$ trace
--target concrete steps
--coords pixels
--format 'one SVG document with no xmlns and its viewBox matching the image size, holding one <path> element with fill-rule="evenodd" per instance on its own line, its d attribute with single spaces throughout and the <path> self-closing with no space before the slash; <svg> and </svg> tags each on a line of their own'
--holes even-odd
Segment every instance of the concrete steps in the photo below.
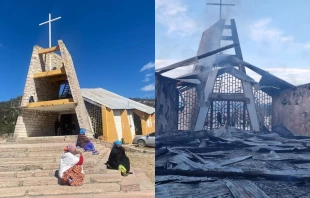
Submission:
<svg viewBox="0 0 310 198">
<path fill-rule="evenodd" d="M 51 175 L 43 177 L 9 178 L 0 178 L 0 197 L 17 197 L 22 196 L 57 195 L 69 195 L 73 194 L 94 193 L 115 192 L 124 191 L 122 192 L 135 191 L 142 191 L 154 190 L 154 185 L 148 180 L 143 181 L 144 184 L 138 181 L 138 178 L 135 174 L 139 174 L 140 169 L 133 169 L 134 174 L 127 176 L 129 177 L 121 177 L 120 173 L 116 170 L 109 170 L 104 174 L 85 174 L 84 182 L 83 187 L 79 187 L 65 186 L 61 185 L 61 181 L 56 177 Z M 74 193 L 70 189 L 75 189 Z M 142 189 L 140 186 L 143 185 Z"/>
<path fill-rule="evenodd" d="M 2 188 L 12 187 L 31 186 L 38 186 L 57 185 L 57 184 L 61 185 L 61 182 L 57 177 L 48 175 L 49 176 L 41 177 L 36 177 L 16 178 L 0 178 L 0 191 L 2 191 Z M 122 182 L 122 180 L 121 176 L 117 170 L 116 172 L 103 174 L 86 174 L 84 180 L 84 184 L 95 183 L 118 183 Z"/>
<path fill-rule="evenodd" d="M 0 197 L 13 197 L 32 196 L 36 196 L 57 195 L 65 195 L 86 194 L 99 193 L 118 192 L 120 191 L 120 187 L 121 186 L 116 183 L 94 183 L 89 184 L 84 184 L 83 187 L 77 186 L 78 187 L 68 186 L 55 185 L 43 186 L 32 186 L 26 187 L 26 186 L 15 188 L 0 188 L 1 192 Z"/>
<path fill-rule="evenodd" d="M 11 148 L 11 150 L 11 151 L 8 151 L 10 148 L 0 148 L 0 154 L 2 151 L 2 155 L 0 157 L 0 172 L 22 171 L 36 170 L 39 169 L 46 170 L 57 169 L 59 168 L 60 158 L 62 151 L 58 152 L 52 151 L 52 153 L 49 153 L 49 156 L 43 157 L 46 152 L 48 148 L 42 149 L 38 151 L 39 148 L 23 148 L 25 156 L 16 158 L 17 157 L 7 157 L 12 156 L 12 149 L 15 153 L 15 148 Z M 99 155 L 94 155 L 90 152 L 84 152 L 83 154 L 85 159 L 83 164 L 84 168 L 89 168 L 93 166 L 98 163 L 101 158 L 109 153 L 109 149 L 105 148 L 101 146 L 96 146 L 97 150 L 99 151 Z M 51 150 L 56 148 L 50 147 Z M 5 156 L 4 153 L 8 153 Z"/>
<path fill-rule="evenodd" d="M 30 144 L 47 143 L 60 143 L 58 142 L 69 143 L 76 142 L 77 138 L 77 135 L 74 135 L 70 136 L 54 136 L 36 137 L 27 137 L 23 138 L 21 137 L 17 138 L 11 137 L 13 138 L 8 138 L 5 142 L 5 143 L 16 144 L 21 144 L 19 143 L 26 144 Z M 93 142 L 95 142 L 94 140 Z"/>
<path fill-rule="evenodd" d="M 105 147 L 99 142 L 95 142 L 95 148 L 99 151 L 99 155 L 94 155 L 90 152 L 83 152 L 84 160 L 83 168 L 85 175 L 83 187 L 63 186 L 58 178 L 58 173 L 60 157 L 64 147 L 69 143 L 65 142 L 49 142 L 45 139 L 35 138 L 45 143 L 32 144 L 24 140 L 27 144 L 16 143 L 10 144 L 8 143 L 0 144 L 0 197 L 47 196 L 58 196 L 85 194 L 104 194 L 113 192 L 117 193 L 126 192 L 137 192 L 141 190 L 154 190 L 154 185 L 146 185 L 149 181 L 138 178 L 140 169 L 133 169 L 134 174 L 123 178 L 118 170 L 107 170 L 104 164 L 107 160 L 109 155 L 110 149 Z M 142 171 L 145 177 L 147 176 Z M 140 180 L 144 182 L 143 185 Z"/>
</svg>

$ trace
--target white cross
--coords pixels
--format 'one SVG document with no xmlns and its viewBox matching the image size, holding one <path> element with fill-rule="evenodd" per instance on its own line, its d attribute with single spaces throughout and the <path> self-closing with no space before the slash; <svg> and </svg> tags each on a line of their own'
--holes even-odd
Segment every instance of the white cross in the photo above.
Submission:
<svg viewBox="0 0 310 198">
<path fill-rule="evenodd" d="M 47 23 L 49 23 L 49 48 L 51 48 L 51 22 L 55 21 L 61 18 L 62 17 L 58 17 L 54 19 L 51 19 L 51 14 L 49 14 L 49 20 L 40 24 L 39 25 L 39 26 L 43 25 Z M 50 69 L 51 71 L 51 55 L 50 57 L 49 63 Z"/>
</svg>

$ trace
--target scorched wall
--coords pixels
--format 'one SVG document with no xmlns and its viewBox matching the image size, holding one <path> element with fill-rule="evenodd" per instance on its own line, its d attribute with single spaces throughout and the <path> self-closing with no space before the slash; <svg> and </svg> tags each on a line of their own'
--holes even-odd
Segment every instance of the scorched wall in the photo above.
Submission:
<svg viewBox="0 0 310 198">
<path fill-rule="evenodd" d="M 290 131 L 296 135 L 310 135 L 310 84 L 306 84 L 297 87 L 297 89 L 288 89 L 283 91 L 277 96 L 273 98 L 273 127 L 279 124 L 282 122 Z"/>
</svg>

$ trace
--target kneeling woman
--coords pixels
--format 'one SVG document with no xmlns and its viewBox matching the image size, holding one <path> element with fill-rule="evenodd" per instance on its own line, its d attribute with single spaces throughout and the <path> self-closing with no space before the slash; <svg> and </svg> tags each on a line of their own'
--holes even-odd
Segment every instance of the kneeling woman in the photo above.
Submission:
<svg viewBox="0 0 310 198">
<path fill-rule="evenodd" d="M 121 142 L 117 140 L 118 141 L 115 141 L 112 149 L 110 153 L 108 161 L 106 164 L 108 169 L 117 169 L 121 171 L 121 175 L 124 176 L 128 176 L 128 174 L 133 174 L 130 172 L 130 163 L 129 159 L 126 155 L 125 153 L 125 149 L 122 147 Z"/>
<path fill-rule="evenodd" d="M 83 156 L 81 152 L 77 150 L 75 144 L 71 144 L 64 148 L 64 152 L 61 156 L 59 172 L 59 177 L 64 185 L 77 186 L 81 186 L 83 183 L 84 175 L 83 166 L 82 168 L 83 160 Z M 81 155 L 79 157 L 75 156 L 77 154 Z"/>
</svg>

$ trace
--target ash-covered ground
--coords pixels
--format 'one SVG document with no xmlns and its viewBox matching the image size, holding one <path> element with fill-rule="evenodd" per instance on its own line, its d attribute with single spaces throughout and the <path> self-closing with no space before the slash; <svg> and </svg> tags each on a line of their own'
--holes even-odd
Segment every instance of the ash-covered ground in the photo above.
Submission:
<svg viewBox="0 0 310 198">
<path fill-rule="evenodd" d="M 157 137 L 156 142 L 155 166 L 156 174 L 156 196 L 161 197 L 233 197 L 237 198 L 250 197 L 309 197 L 310 189 L 310 160 L 310 137 L 292 136 L 281 136 L 277 133 L 264 133 L 256 134 L 252 132 L 223 127 L 223 128 L 207 131 L 194 132 L 190 131 L 182 131 L 167 133 Z"/>
</svg>

